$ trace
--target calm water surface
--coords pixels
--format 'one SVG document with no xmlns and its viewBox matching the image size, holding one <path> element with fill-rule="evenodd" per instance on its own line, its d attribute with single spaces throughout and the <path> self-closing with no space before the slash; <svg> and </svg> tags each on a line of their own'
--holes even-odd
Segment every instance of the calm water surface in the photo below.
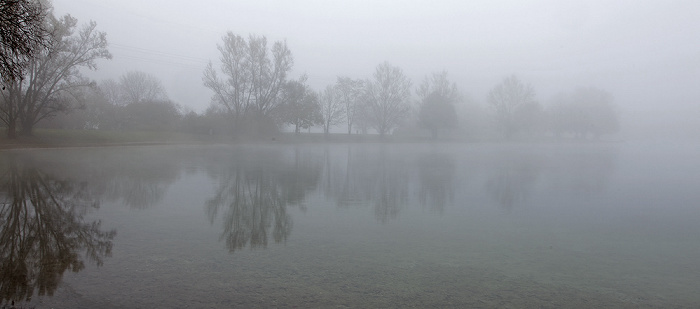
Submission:
<svg viewBox="0 0 700 309">
<path fill-rule="evenodd" d="M 0 245 L 1 255 L 0 290 L 3 305 L 12 300 L 24 300 L 38 308 L 202 308 L 259 307 L 437 307 L 560 308 L 564 307 L 659 308 L 700 306 L 700 148 L 687 145 L 586 144 L 558 145 L 437 144 L 433 145 L 336 145 L 164 146 L 121 148 L 10 151 L 0 152 Z"/>
</svg>

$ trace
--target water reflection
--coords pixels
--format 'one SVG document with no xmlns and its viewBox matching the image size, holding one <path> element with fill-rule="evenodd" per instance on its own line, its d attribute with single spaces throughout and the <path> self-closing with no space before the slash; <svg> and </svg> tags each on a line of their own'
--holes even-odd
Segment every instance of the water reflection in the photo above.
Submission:
<svg viewBox="0 0 700 309">
<path fill-rule="evenodd" d="M 579 197 L 586 199 L 594 195 L 604 192 L 608 185 L 610 177 L 615 170 L 616 160 L 616 153 L 610 149 L 600 149 L 594 147 L 578 149 L 577 151 L 557 149 L 555 153 L 521 151 L 515 152 L 505 152 L 498 156 L 494 156 L 489 165 L 488 177 L 484 187 L 491 199 L 503 209 L 510 210 L 527 203 L 535 190 L 541 190 L 541 195 L 546 196 L 562 195 Z"/>
<path fill-rule="evenodd" d="M 99 199 L 88 190 L 87 182 L 80 182 L 46 173 L 29 159 L 12 156 L 7 156 L 0 180 L 0 253 L 0 302 L 29 301 L 36 290 L 39 295 L 53 295 L 66 269 L 77 272 L 86 267 L 82 255 L 99 266 L 103 264 L 103 258 L 110 255 L 116 230 L 104 231 L 100 229 L 100 221 L 84 222 L 84 215 L 90 210 L 99 207 Z"/>
<path fill-rule="evenodd" d="M 374 211 L 375 216 L 381 223 L 397 217 L 401 209 L 409 203 L 409 197 L 412 165 L 408 156 L 398 155 L 389 146 L 369 147 L 348 147 L 345 167 L 328 163 L 337 157 L 342 159 L 342 154 L 326 152 L 326 170 L 324 183 L 325 187 L 324 192 L 326 196 L 335 200 L 338 206 L 343 207 L 371 205 Z"/>
<path fill-rule="evenodd" d="M 298 148 L 294 150 L 291 160 L 287 160 L 278 148 L 265 151 L 250 151 L 243 149 L 236 150 L 228 160 L 213 160 L 214 164 L 209 165 L 209 173 L 218 183 L 214 195 L 205 202 L 206 211 L 212 224 L 216 221 L 217 216 L 221 215 L 223 227 L 220 239 L 225 241 L 227 247 L 231 253 L 247 246 L 251 248 L 266 247 L 271 236 L 275 243 L 286 242 L 292 228 L 292 220 L 287 211 L 288 205 L 297 205 L 303 208 L 307 193 L 316 189 L 322 167 L 319 162 L 307 154 L 302 154 Z"/>
<path fill-rule="evenodd" d="M 495 149 L 467 145 L 452 148 L 386 145 L 298 146 L 252 146 L 189 148 L 148 147 L 116 150 L 96 150 L 84 155 L 47 157 L 36 156 L 46 168 L 33 167 L 29 161 L 13 159 L 3 179 L 3 196 L 9 200 L 19 199 L 34 203 L 26 191 L 12 191 L 13 186 L 20 186 L 17 178 L 49 193 L 50 201 L 44 204 L 77 215 L 72 221 L 81 222 L 84 211 L 98 205 L 100 200 L 135 209 L 142 209 L 160 203 L 177 180 L 203 171 L 212 181 L 197 184 L 196 192 L 214 192 L 200 197 L 196 205 L 203 205 L 211 225 L 221 226 L 220 239 L 231 253 L 246 247 L 264 249 L 270 242 L 279 243 L 286 242 L 294 226 L 289 206 L 305 211 L 308 197 L 318 195 L 328 201 L 321 206 L 367 208 L 380 223 L 387 223 L 399 217 L 404 210 L 416 205 L 438 215 L 449 212 L 452 207 L 474 207 L 491 202 L 501 208 L 511 210 L 527 205 L 532 196 L 591 196 L 604 191 L 615 166 L 615 151 L 582 146 L 576 149 L 553 147 L 548 151 L 510 147 Z M 27 220 L 59 220 L 63 215 L 59 212 L 48 213 L 51 217 L 36 217 L 40 211 L 17 209 L 26 213 Z M 7 216 L 16 204 L 8 202 L 3 205 L 3 229 L 9 229 Z M 109 233 L 102 232 L 90 239 L 112 240 Z M 91 243 L 76 245 L 75 250 L 91 247 Z M 81 212 L 72 205 L 84 205 Z M 83 183 L 68 180 L 83 179 Z"/>
<path fill-rule="evenodd" d="M 177 151 L 157 151 L 153 149 L 145 148 L 103 156 L 99 171 L 101 177 L 94 182 L 100 183 L 106 199 L 119 202 L 130 208 L 139 209 L 145 209 L 159 203 L 163 198 L 169 187 L 180 177 L 183 161 L 193 159 L 185 155 L 196 155 L 186 149 L 177 149 Z"/>
<path fill-rule="evenodd" d="M 577 196 L 587 199 L 596 194 L 605 192 L 609 184 L 610 177 L 616 166 L 617 157 L 615 152 L 607 151 L 601 152 L 583 151 L 565 156 L 561 156 L 560 160 L 552 162 L 551 170 L 550 185 L 552 190 L 561 191 L 565 191 Z"/>
<path fill-rule="evenodd" d="M 453 157 L 447 154 L 441 153 L 433 153 L 420 156 L 417 161 L 418 173 L 418 199 L 422 207 L 437 211 L 442 213 L 445 207 L 452 204 L 454 200 L 455 176 L 455 170 L 456 166 Z"/>
<path fill-rule="evenodd" d="M 586 196 L 600 193 L 607 187 L 608 179 L 615 168 L 615 153 L 614 149 L 583 146 L 579 148 L 555 147 L 546 152 L 541 149 L 512 146 L 482 152 L 465 147 L 457 150 L 415 148 L 401 149 L 382 146 L 360 146 L 352 145 L 345 150 L 333 149 L 324 149 L 325 160 L 322 184 L 322 193 L 339 207 L 372 207 L 377 220 L 384 223 L 398 217 L 402 209 L 413 203 L 440 214 L 457 201 L 463 206 L 471 204 L 483 195 L 503 209 L 512 210 L 526 204 L 537 189 L 544 195 L 579 194 Z"/>
<path fill-rule="evenodd" d="M 485 187 L 490 197 L 501 207 L 508 210 L 512 210 L 516 206 L 525 202 L 535 186 L 542 169 L 542 163 L 539 157 L 535 157 L 518 153 L 507 153 L 502 156 L 496 157 L 495 160 L 494 172 L 486 182 Z"/>
</svg>

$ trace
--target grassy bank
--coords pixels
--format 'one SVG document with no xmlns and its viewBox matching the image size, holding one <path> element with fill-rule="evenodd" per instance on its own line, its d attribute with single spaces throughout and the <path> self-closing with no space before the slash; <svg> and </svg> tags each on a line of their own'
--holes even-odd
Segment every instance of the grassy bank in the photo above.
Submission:
<svg viewBox="0 0 700 309">
<path fill-rule="evenodd" d="M 158 144 L 183 143 L 208 143 L 214 140 L 208 136 L 171 132 L 129 131 L 109 131 L 87 130 L 69 130 L 37 129 L 31 137 L 21 136 L 16 139 L 9 139 L 3 134 L 0 138 L 0 149 L 27 148 L 81 147 L 96 146 L 127 145 Z"/>
<path fill-rule="evenodd" d="M 282 132 L 261 138 L 233 138 L 229 136 L 214 136 L 173 132 L 135 131 L 66 130 L 57 129 L 37 129 L 31 137 L 22 136 L 12 140 L 8 139 L 4 133 L 0 137 L 0 149 L 78 147 L 105 146 L 152 145 L 165 144 L 200 144 L 223 143 L 332 143 L 442 143 L 463 143 L 504 142 L 503 140 L 487 139 L 470 139 L 466 140 L 443 138 L 436 141 L 424 136 L 396 135 L 389 135 L 382 137 L 375 134 L 353 134 L 335 133 L 327 135 L 320 133 L 303 133 L 297 134 L 286 132 Z M 513 143 L 585 143 L 614 142 L 612 141 L 594 141 L 570 139 L 559 140 L 550 137 L 531 139 L 521 139 L 506 142 Z"/>
<path fill-rule="evenodd" d="M 130 131 L 69 130 L 54 129 L 37 129 L 31 137 L 21 136 L 16 139 L 9 139 L 3 134 L 0 138 L 0 149 L 29 148 L 83 147 L 94 146 L 148 145 L 153 144 L 183 144 L 216 143 L 354 143 L 399 142 L 426 142 L 423 138 L 400 136 L 388 136 L 382 137 L 373 134 L 367 135 L 359 135 L 335 134 L 325 135 L 321 133 L 304 133 L 298 134 L 281 132 L 264 138 L 241 138 L 235 139 L 225 136 L 214 136 L 189 134 L 176 132 Z"/>
</svg>

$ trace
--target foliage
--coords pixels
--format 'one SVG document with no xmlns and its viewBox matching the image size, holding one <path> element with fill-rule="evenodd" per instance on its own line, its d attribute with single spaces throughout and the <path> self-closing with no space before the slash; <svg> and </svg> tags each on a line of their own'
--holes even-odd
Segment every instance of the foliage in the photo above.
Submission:
<svg viewBox="0 0 700 309">
<path fill-rule="evenodd" d="M 154 130 L 158 131 L 169 130 L 175 130 L 182 115 L 178 105 L 167 99 L 167 95 L 163 89 L 159 80 L 153 76 L 145 73 L 132 71 L 125 74 L 116 82 L 110 79 L 101 82 L 99 87 L 92 87 L 84 92 L 84 103 L 81 109 L 70 113 L 58 116 L 49 121 L 43 122 L 39 127 L 50 128 L 121 130 Z"/>
<path fill-rule="evenodd" d="M 426 77 L 421 85 L 416 91 L 421 100 L 419 108 L 418 120 L 420 126 L 430 131 L 433 139 L 437 138 L 439 130 L 456 129 L 458 121 L 455 104 L 461 101 L 462 97 L 457 88 L 456 84 L 452 83 L 450 84 L 447 78 L 447 71 L 438 73 L 434 73 L 431 78 Z"/>
<path fill-rule="evenodd" d="M 306 76 L 302 76 L 299 80 L 293 80 L 286 82 L 282 88 L 280 100 L 281 99 L 283 103 L 279 110 L 279 113 L 284 122 L 295 126 L 295 133 L 300 133 L 300 129 L 306 129 L 314 125 L 322 122 L 318 101 L 318 97 L 306 84 Z"/>
<path fill-rule="evenodd" d="M 453 129 L 457 127 L 457 116 L 454 105 L 450 100 L 438 92 L 433 92 L 421 102 L 419 113 L 419 123 L 421 127 L 430 130 L 433 139 L 437 138 L 439 130 L 448 129 Z"/>
</svg>

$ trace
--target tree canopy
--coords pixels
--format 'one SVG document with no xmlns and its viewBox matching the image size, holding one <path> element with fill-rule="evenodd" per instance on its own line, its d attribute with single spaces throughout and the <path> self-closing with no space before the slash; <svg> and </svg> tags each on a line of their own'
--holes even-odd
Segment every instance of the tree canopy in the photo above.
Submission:
<svg viewBox="0 0 700 309">
<path fill-rule="evenodd" d="M 374 75 L 374 79 L 367 82 L 365 91 L 364 114 L 369 125 L 375 129 L 382 136 L 390 132 L 394 129 L 407 117 L 410 110 L 409 100 L 410 98 L 411 82 L 409 78 L 405 76 L 401 69 L 386 62 L 377 66 Z"/>
<path fill-rule="evenodd" d="M 251 35 L 246 39 L 229 31 L 223 38 L 223 44 L 219 45 L 221 65 L 220 69 L 224 76 L 220 75 L 211 62 L 204 71 L 203 81 L 205 86 L 215 92 L 212 101 L 223 106 L 230 115 L 236 130 L 241 129 L 241 125 L 243 116 L 251 116 L 256 119 L 256 125 L 273 121 L 272 115 L 274 111 L 281 103 L 278 97 L 280 91 L 293 64 L 291 52 L 284 41 L 276 41 L 269 50 L 266 36 Z"/>
<path fill-rule="evenodd" d="M 531 109 L 534 104 L 535 93 L 533 88 L 530 84 L 526 84 L 522 82 L 514 75 L 505 78 L 501 83 L 499 83 L 488 93 L 488 102 L 495 112 L 496 122 L 499 128 L 507 139 L 512 137 L 524 120 L 517 117 L 523 115 L 528 115 L 527 110 Z"/>
<path fill-rule="evenodd" d="M 90 22 L 77 30 L 77 20 L 69 15 L 59 18 L 49 17 L 49 27 L 51 34 L 49 47 L 44 50 L 29 62 L 24 79 L 14 80 L 4 83 L 6 89 L 2 91 L 2 97 L 0 101 L 0 118 L 8 126 L 8 136 L 14 139 L 16 127 L 19 121 L 23 135 L 31 135 L 35 124 L 41 120 L 55 116 L 58 112 L 65 112 L 80 106 L 80 98 L 85 87 L 95 85 L 80 73 L 80 68 L 97 69 L 96 59 L 110 59 L 111 55 L 107 48 L 106 33 L 97 31 L 95 22 Z"/>
<path fill-rule="evenodd" d="M 44 21 L 47 15 L 47 10 L 39 1 L 33 0 L 0 0 L 0 75 L 2 75 L 2 80 L 7 82 L 24 77 L 23 71 L 31 60 L 44 48 L 49 46 L 49 32 Z"/>
</svg>

